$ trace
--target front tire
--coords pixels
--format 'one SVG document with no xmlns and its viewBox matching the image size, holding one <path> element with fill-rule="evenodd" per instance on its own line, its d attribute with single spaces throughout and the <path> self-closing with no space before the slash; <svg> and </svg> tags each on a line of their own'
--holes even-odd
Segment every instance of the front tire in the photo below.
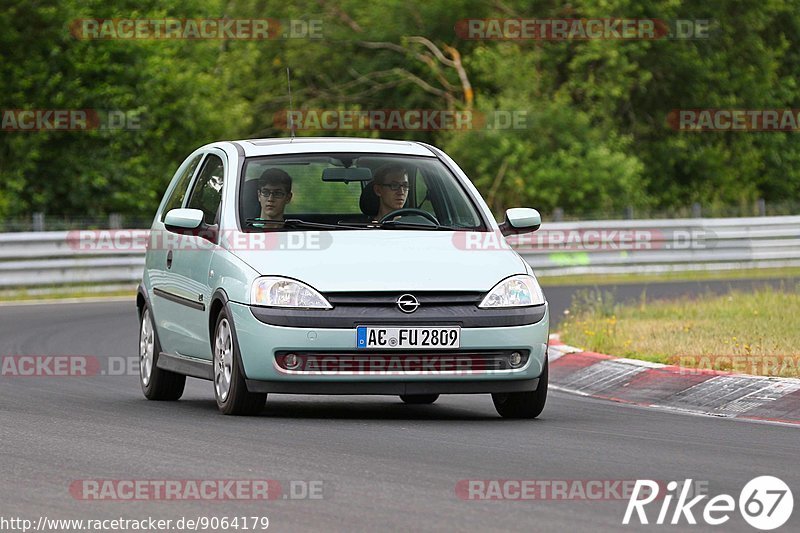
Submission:
<svg viewBox="0 0 800 533">
<path fill-rule="evenodd" d="M 139 368 L 140 376 L 140 384 L 145 397 L 149 400 L 164 401 L 176 401 L 182 396 L 185 386 L 186 376 L 158 368 L 157 364 L 161 348 L 149 308 L 146 304 L 142 310 L 140 328 Z"/>
<path fill-rule="evenodd" d="M 400 398 L 404 403 L 409 404 L 419 405 L 424 404 L 432 404 L 439 398 L 439 394 L 413 394 L 409 395 L 400 395 Z"/>
<path fill-rule="evenodd" d="M 538 383 L 537 389 L 532 391 L 509 393 L 497 393 L 491 395 L 497 412 L 504 418 L 523 419 L 532 419 L 538 417 L 544 408 L 547 397 L 549 366 L 546 358 L 544 367 Z"/>
<path fill-rule="evenodd" d="M 243 371 L 240 366 L 241 357 L 235 339 L 233 332 L 232 324 L 227 316 L 226 311 L 222 310 L 217 319 L 215 330 L 213 350 L 214 382 L 214 392 L 219 411 L 226 415 L 258 415 L 263 408 L 267 398 L 267 394 L 250 393 L 247 389 Z"/>
</svg>

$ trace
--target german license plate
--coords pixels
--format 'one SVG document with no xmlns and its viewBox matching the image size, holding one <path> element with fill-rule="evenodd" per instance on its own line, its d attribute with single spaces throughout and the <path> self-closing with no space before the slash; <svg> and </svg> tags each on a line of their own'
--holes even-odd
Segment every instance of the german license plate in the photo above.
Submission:
<svg viewBox="0 0 800 533">
<path fill-rule="evenodd" d="M 387 327 L 357 326 L 356 347 L 360 349 L 407 349 L 414 350 L 456 348 L 460 348 L 460 327 Z"/>
</svg>

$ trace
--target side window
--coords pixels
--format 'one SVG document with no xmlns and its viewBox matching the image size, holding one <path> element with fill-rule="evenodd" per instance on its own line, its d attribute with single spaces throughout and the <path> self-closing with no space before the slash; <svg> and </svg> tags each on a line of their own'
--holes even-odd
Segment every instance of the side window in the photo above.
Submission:
<svg viewBox="0 0 800 533">
<path fill-rule="evenodd" d="M 194 172 L 202 157 L 202 153 L 193 158 L 178 179 L 175 187 L 167 200 L 161 215 L 162 222 L 167 212 L 172 209 L 180 208 L 186 195 L 190 180 Z"/>
<path fill-rule="evenodd" d="M 224 176 L 224 165 L 221 159 L 217 155 L 209 154 L 204 163 L 195 184 L 188 202 L 187 207 L 202 210 L 204 214 L 204 222 L 209 225 L 216 224 L 221 201 Z"/>
</svg>

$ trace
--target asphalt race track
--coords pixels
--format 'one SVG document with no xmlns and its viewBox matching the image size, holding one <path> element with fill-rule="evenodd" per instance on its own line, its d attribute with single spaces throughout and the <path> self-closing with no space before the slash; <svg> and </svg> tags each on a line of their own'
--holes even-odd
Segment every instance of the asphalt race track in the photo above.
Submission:
<svg viewBox="0 0 800 533">
<path fill-rule="evenodd" d="M 210 382 L 189 380 L 184 398 L 176 403 L 147 402 L 141 394 L 136 374 L 81 377 L 0 377 L 0 467 L 4 481 L 0 486 L 1 517 L 86 519 L 268 516 L 271 531 L 365 531 L 369 530 L 450 531 L 583 531 L 654 530 L 657 526 L 621 525 L 627 503 L 625 499 L 538 501 L 472 501 L 460 498 L 455 489 L 459 480 L 520 479 L 555 480 L 696 480 L 706 484 L 711 496 L 726 493 L 737 499 L 745 482 L 760 475 L 776 475 L 786 482 L 800 501 L 800 429 L 792 427 L 669 413 L 586 399 L 552 391 L 542 418 L 534 421 L 511 421 L 499 419 L 488 396 L 444 396 L 433 406 L 408 406 L 391 397 L 271 396 L 262 416 L 250 418 L 225 417 L 217 413 Z M 136 357 L 138 343 L 135 307 L 133 302 L 0 306 L 0 355 L 95 355 L 105 369 L 107 358 Z M 70 492 L 70 486 L 87 479 L 138 480 L 279 479 L 285 489 L 290 480 L 322 481 L 323 499 L 279 499 L 267 501 L 84 501 Z M 736 511 L 724 526 L 660 526 L 665 531 L 754 531 Z M 800 530 L 800 511 L 796 510 L 782 530 Z M 651 523 L 658 514 L 660 503 L 647 508 Z M 702 501 L 693 514 L 702 523 L 702 507 Z"/>
</svg>

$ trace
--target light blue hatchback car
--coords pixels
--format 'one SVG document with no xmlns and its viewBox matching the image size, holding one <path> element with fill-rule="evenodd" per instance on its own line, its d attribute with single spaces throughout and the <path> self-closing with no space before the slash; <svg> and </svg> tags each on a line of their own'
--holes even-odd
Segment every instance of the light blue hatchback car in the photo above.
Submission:
<svg viewBox="0 0 800 533">
<path fill-rule="evenodd" d="M 548 304 L 530 266 L 506 244 L 504 236 L 535 231 L 542 224 L 538 211 L 524 208 L 509 209 L 499 226 L 475 187 L 451 158 L 437 148 L 418 142 L 339 138 L 289 138 L 219 142 L 199 148 L 183 162 L 171 182 L 153 221 L 142 282 L 136 295 L 140 321 L 140 383 L 147 399 L 176 400 L 182 396 L 187 376 L 211 380 L 218 407 L 224 414 L 258 414 L 270 393 L 396 395 L 408 404 L 431 404 L 442 394 L 491 394 L 499 415 L 512 418 L 534 418 L 542 412 L 547 396 Z"/>
</svg>

